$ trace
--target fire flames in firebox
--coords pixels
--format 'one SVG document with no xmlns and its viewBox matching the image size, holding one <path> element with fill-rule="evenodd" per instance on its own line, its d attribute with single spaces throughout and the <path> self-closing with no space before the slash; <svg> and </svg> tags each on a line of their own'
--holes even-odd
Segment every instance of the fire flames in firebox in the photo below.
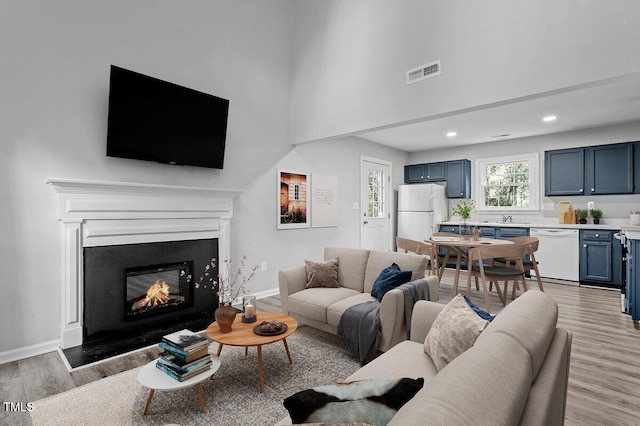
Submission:
<svg viewBox="0 0 640 426">
<path fill-rule="evenodd" d="M 143 299 L 139 300 L 133 304 L 132 309 L 134 311 L 140 310 L 146 308 L 165 304 L 170 302 L 170 286 L 164 281 L 156 280 L 154 284 L 151 285 L 147 291 L 146 295 Z"/>
</svg>

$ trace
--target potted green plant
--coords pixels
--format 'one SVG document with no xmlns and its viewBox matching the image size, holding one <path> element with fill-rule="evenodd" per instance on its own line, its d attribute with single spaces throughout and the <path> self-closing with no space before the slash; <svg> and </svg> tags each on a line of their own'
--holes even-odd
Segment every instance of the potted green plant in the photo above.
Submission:
<svg viewBox="0 0 640 426">
<path fill-rule="evenodd" d="M 474 207 L 474 200 L 462 200 L 456 205 L 452 209 L 452 215 L 460 216 L 462 220 L 460 227 L 460 235 L 464 238 L 470 238 L 470 227 L 467 223 L 467 221 L 470 217 L 472 211 Z"/>
<path fill-rule="evenodd" d="M 590 212 L 590 214 L 593 219 L 593 223 L 595 224 L 599 224 L 602 216 L 602 211 L 599 209 L 592 209 Z"/>
<path fill-rule="evenodd" d="M 586 224 L 587 222 L 587 218 L 589 213 L 587 209 L 578 209 L 578 216 L 579 220 L 578 220 L 580 224 Z"/>
</svg>

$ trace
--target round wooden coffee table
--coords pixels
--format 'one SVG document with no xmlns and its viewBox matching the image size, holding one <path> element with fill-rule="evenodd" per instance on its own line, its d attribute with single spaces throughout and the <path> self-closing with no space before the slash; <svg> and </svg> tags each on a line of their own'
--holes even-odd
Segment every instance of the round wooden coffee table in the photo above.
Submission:
<svg viewBox="0 0 640 426">
<path fill-rule="evenodd" d="M 263 367 L 262 346 L 273 343 L 278 341 L 282 341 L 290 364 L 292 364 L 292 359 L 286 339 L 289 336 L 297 329 L 297 323 L 295 319 L 282 313 L 257 311 L 257 321 L 253 323 L 242 323 L 242 314 L 238 314 L 232 326 L 232 331 L 227 333 L 221 333 L 217 322 L 212 323 L 207 329 L 206 333 L 208 337 L 219 344 L 217 355 L 219 356 L 224 345 L 245 347 L 245 355 L 248 351 L 248 347 L 257 346 L 259 386 L 260 393 L 264 393 L 264 374 Z M 288 328 L 284 333 L 276 335 L 266 336 L 256 334 L 252 329 L 263 321 L 268 321 L 270 320 L 276 320 L 286 324 Z"/>
</svg>

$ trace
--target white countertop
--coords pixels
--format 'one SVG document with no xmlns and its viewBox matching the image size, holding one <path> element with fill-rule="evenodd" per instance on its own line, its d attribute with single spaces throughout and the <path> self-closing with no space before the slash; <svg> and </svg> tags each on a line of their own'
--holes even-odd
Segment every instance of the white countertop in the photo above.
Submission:
<svg viewBox="0 0 640 426">
<path fill-rule="evenodd" d="M 471 226 L 507 227 L 538 228 L 576 229 L 591 229 L 608 230 L 633 229 L 640 234 L 640 227 L 636 226 L 629 226 L 629 219 L 616 219 L 602 220 L 598 226 L 592 223 L 582 224 L 560 224 L 556 220 L 544 220 L 533 222 L 519 222 L 516 220 L 512 223 L 490 222 L 469 220 L 467 224 Z M 447 222 L 442 222 L 441 225 L 460 225 L 460 221 L 455 220 Z"/>
</svg>

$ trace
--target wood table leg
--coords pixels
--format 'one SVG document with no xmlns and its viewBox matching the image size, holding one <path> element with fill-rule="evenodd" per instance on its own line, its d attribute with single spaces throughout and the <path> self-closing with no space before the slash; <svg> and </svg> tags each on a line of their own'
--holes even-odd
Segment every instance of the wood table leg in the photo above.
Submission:
<svg viewBox="0 0 640 426">
<path fill-rule="evenodd" d="M 263 366 L 262 349 L 262 345 L 257 345 L 258 363 L 259 385 L 259 389 L 260 393 L 264 393 L 264 377 Z"/>
<path fill-rule="evenodd" d="M 221 343 L 220 342 L 218 347 L 217 354 L 215 355 L 220 356 L 222 349 L 224 345 Z"/>
<path fill-rule="evenodd" d="M 286 351 L 286 353 L 288 357 L 289 363 L 292 364 L 292 358 L 289 349 L 288 344 L 286 340 L 286 338 L 284 338 L 283 341 L 284 346 Z"/>
<path fill-rule="evenodd" d="M 153 396 L 155 392 L 155 390 L 154 389 L 150 389 L 148 396 L 143 409 L 143 415 L 146 415 L 151 402 Z"/>
<path fill-rule="evenodd" d="M 199 383 L 195 385 L 196 392 L 199 400 L 200 406 L 200 410 L 202 413 L 206 413 L 206 409 L 203 395 L 202 390 L 200 383 Z"/>
</svg>

